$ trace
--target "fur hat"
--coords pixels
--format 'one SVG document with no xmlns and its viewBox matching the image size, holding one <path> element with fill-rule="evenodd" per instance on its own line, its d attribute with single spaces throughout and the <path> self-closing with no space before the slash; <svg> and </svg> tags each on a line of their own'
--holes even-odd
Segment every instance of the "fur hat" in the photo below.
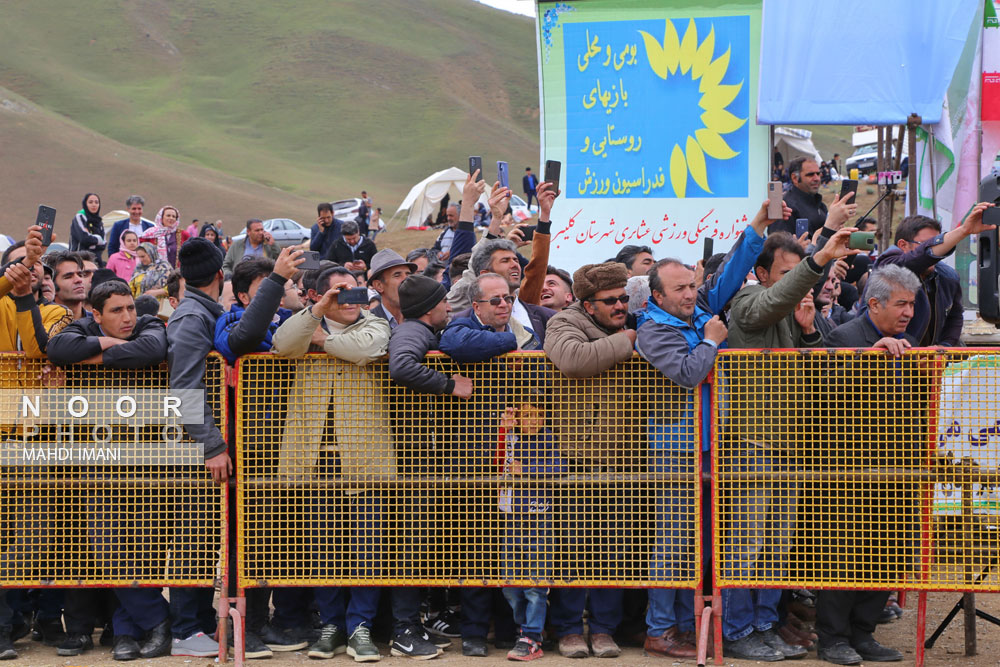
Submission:
<svg viewBox="0 0 1000 667">
<path fill-rule="evenodd" d="M 582 266 L 573 274 L 573 293 L 579 300 L 584 301 L 589 299 L 599 291 L 625 287 L 628 277 L 628 271 L 624 264 L 613 262 L 609 262 L 601 264 L 590 264 Z"/>
</svg>

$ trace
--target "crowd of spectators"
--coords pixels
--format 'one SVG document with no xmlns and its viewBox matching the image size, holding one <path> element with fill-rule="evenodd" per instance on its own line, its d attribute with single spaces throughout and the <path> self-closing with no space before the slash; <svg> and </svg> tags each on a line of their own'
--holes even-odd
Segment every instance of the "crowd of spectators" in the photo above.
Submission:
<svg viewBox="0 0 1000 667">
<path fill-rule="evenodd" d="M 550 212 L 558 193 L 553 183 L 532 183 L 540 212 L 532 241 L 526 242 L 521 226 L 502 233 L 509 190 L 496 183 L 489 192 L 490 221 L 481 239 L 476 238 L 476 203 L 488 186 L 470 174 L 460 203 L 446 207 L 447 225 L 433 245 L 401 254 L 377 247 L 356 221 L 336 221 L 330 204 L 320 203 L 308 248 L 322 255 L 321 269 L 302 271 L 303 247 L 278 247 L 257 218 L 247 221 L 245 238 L 230 242 L 215 225 L 180 227 L 178 208 L 163 205 L 151 226 L 141 218 L 144 202 L 138 195 L 127 198 L 128 219 L 115 224 L 105 240 L 98 196 L 89 192 L 72 223 L 72 251 L 45 254 L 38 226 L 4 252 L 0 292 L 0 351 L 19 351 L 57 366 L 92 364 L 135 369 L 168 364 L 171 389 L 204 388 L 204 358 L 215 349 L 232 365 L 240 355 L 265 351 L 292 358 L 319 351 L 358 366 L 388 357 L 389 377 L 404 390 L 470 399 L 480 390 L 468 375 L 441 373 L 425 361 L 426 352 L 439 350 L 460 364 L 482 362 L 516 350 L 542 350 L 561 373 L 572 378 L 594 378 L 638 353 L 669 380 L 685 388 L 704 387 L 720 348 L 852 347 L 881 349 L 896 357 L 912 346 L 959 346 L 962 312 L 958 275 L 942 262 L 963 238 L 986 231 L 981 203 L 951 232 L 925 216 L 908 216 L 897 228 L 894 245 L 872 258 L 848 247 L 856 204 L 836 199 L 828 207 L 814 196 L 819 176 L 807 161 L 791 166 L 793 184 L 781 220 L 768 219 L 765 202 L 731 249 L 693 267 L 640 246 L 624 246 L 614 259 L 568 271 L 549 264 Z M 648 656 L 694 658 L 693 592 L 656 588 L 640 599 L 614 589 L 509 588 L 502 592 L 510 606 L 500 611 L 490 589 L 466 587 L 429 612 L 422 589 L 403 587 L 383 591 L 391 600 L 391 655 L 423 659 L 436 657 L 458 637 L 464 656 L 485 656 L 490 625 L 512 660 L 540 658 L 547 626 L 558 653 L 573 658 L 619 656 L 623 615 L 638 611 L 646 620 L 641 640 Z M 17 657 L 13 642 L 30 631 L 65 657 L 91 649 L 95 621 L 108 623 L 104 632 L 117 660 L 173 655 L 212 656 L 219 650 L 211 631 L 211 589 L 173 588 L 168 601 L 156 589 L 42 591 L 35 600 L 15 592 L 0 593 L 0 659 Z M 305 648 L 314 659 L 346 652 L 358 662 L 380 659 L 371 635 L 381 593 L 377 587 L 274 590 L 270 615 L 268 595 L 248 601 L 246 648 L 248 659 Z M 782 590 L 724 590 L 723 602 L 724 653 L 738 659 L 773 661 L 803 656 L 813 639 L 780 627 Z M 884 592 L 822 591 L 816 598 L 819 657 L 837 664 L 900 659 L 899 652 L 878 643 L 872 634 L 890 595 Z M 496 424 L 510 434 L 511 452 L 502 465 L 513 473 L 557 474 L 564 467 L 559 446 L 536 405 L 529 400 L 504 408 Z M 219 484 L 233 476 L 233 455 L 207 407 L 204 422 L 186 426 L 192 439 L 204 444 L 205 465 Z M 547 506 L 544 495 L 508 498 L 502 511 L 521 513 Z M 810 218 L 810 238 L 796 239 L 783 227 L 795 216 Z M 368 287 L 369 304 L 341 304 L 341 290 Z M 505 546 L 529 562 L 531 546 L 516 539 Z M 313 603 L 319 623 L 294 622 Z M 699 435 L 703 451 L 713 446 L 707 435 Z M 519 249 L 531 244 L 530 261 Z M 658 455 L 670 459 L 670 443 Z"/>
</svg>

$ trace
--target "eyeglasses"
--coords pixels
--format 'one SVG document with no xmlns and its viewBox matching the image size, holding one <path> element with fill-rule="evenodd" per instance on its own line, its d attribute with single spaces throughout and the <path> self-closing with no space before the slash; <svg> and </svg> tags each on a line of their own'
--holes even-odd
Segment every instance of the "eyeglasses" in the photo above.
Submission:
<svg viewBox="0 0 1000 667">
<path fill-rule="evenodd" d="M 624 294 L 617 297 L 609 297 L 601 299 L 590 299 L 591 302 L 600 302 L 610 307 L 615 305 L 617 301 L 623 304 L 627 304 L 630 298 L 628 294 Z"/>
<path fill-rule="evenodd" d="M 507 295 L 502 297 L 498 296 L 493 297 L 487 300 L 476 300 L 477 303 L 489 303 L 490 305 L 495 307 L 500 305 L 501 301 L 503 301 L 510 305 L 514 303 L 516 297 L 512 295 Z"/>
</svg>

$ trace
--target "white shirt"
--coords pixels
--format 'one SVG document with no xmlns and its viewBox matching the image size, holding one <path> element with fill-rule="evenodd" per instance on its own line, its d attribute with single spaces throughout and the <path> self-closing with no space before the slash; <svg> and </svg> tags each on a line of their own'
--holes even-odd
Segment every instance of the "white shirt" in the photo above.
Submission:
<svg viewBox="0 0 1000 667">
<path fill-rule="evenodd" d="M 512 311 L 511 316 L 522 324 L 527 329 L 534 331 L 534 326 L 531 321 L 528 311 L 518 297 L 515 301 L 512 307 Z"/>
</svg>

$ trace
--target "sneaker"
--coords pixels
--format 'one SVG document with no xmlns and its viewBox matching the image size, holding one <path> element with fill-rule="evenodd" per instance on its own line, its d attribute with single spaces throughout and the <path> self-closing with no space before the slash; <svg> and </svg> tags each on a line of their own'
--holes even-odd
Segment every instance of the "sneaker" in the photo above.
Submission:
<svg viewBox="0 0 1000 667">
<path fill-rule="evenodd" d="M 560 638 L 558 642 L 558 648 L 559 652 L 563 657 L 572 658 L 584 658 L 589 657 L 590 651 L 588 646 L 582 635 L 578 634 L 571 634 Z"/>
<path fill-rule="evenodd" d="M 482 637 L 470 637 L 462 640 L 462 655 L 468 657 L 485 657 L 488 651 L 487 646 L 486 639 Z"/>
<path fill-rule="evenodd" d="M 277 652 L 286 652 L 299 650 L 305 648 L 310 644 L 306 641 L 301 639 L 297 640 L 292 638 L 284 631 L 269 624 L 265 624 L 256 633 L 262 642 L 270 649 Z"/>
<path fill-rule="evenodd" d="M 612 658 L 617 657 L 621 654 L 621 650 L 610 634 L 599 633 L 591 635 L 591 648 L 594 656 L 600 658 Z"/>
<path fill-rule="evenodd" d="M 507 659 L 514 661 L 528 661 L 537 659 L 544 656 L 540 643 L 528 637 L 522 636 L 517 641 L 515 645 L 507 654 Z"/>
<path fill-rule="evenodd" d="M 260 638 L 256 633 L 247 631 L 244 636 L 244 655 L 246 659 L 266 659 L 273 657 L 273 651 Z M 230 645 L 232 645 L 232 636 L 230 636 Z"/>
<path fill-rule="evenodd" d="M 140 658 L 140 648 L 138 643 L 135 638 L 127 635 L 119 635 L 114 637 L 114 643 L 112 653 L 112 659 L 119 661 L 128 661 L 135 660 Z"/>
<path fill-rule="evenodd" d="M 426 628 L 422 628 L 422 638 L 427 641 L 433 644 L 440 649 L 446 649 L 452 646 L 452 641 L 443 635 L 427 631 Z"/>
<path fill-rule="evenodd" d="M 365 625 L 359 625 L 348 639 L 347 654 L 354 659 L 355 662 L 367 662 L 380 661 L 381 657 L 380 653 L 371 639 L 370 631 Z"/>
<path fill-rule="evenodd" d="M 321 630 L 321 634 L 319 640 L 310 647 L 307 655 L 311 658 L 327 659 L 332 658 L 337 654 L 347 652 L 347 638 L 346 633 L 337 626 L 333 624 L 326 624 Z"/>
<path fill-rule="evenodd" d="M 769 662 L 780 661 L 784 659 L 784 655 L 779 651 L 769 646 L 764 642 L 759 633 L 754 632 L 738 640 L 723 640 L 724 657 Z"/>
<path fill-rule="evenodd" d="M 827 647 L 819 647 L 818 652 L 818 658 L 827 662 L 840 665 L 851 665 L 860 664 L 863 659 L 847 642 L 839 642 Z"/>
<path fill-rule="evenodd" d="M 450 637 L 456 638 L 461 636 L 459 621 L 456 614 L 450 610 L 446 610 L 435 617 L 425 622 L 424 626 L 430 633 Z"/>
<path fill-rule="evenodd" d="M 443 653 L 436 645 L 424 638 L 426 633 L 411 627 L 395 633 L 390 643 L 390 655 L 398 657 L 408 657 L 423 660 L 432 659 Z"/>
<path fill-rule="evenodd" d="M 18 658 L 18 654 L 14 647 L 12 642 L 8 637 L 0 635 L 0 660 L 10 660 Z"/>
<path fill-rule="evenodd" d="M 799 645 L 788 644 L 774 629 L 770 629 L 766 631 L 757 633 L 767 646 L 778 651 L 787 659 L 796 659 L 805 656 L 808 652 L 805 648 Z"/>
<path fill-rule="evenodd" d="M 67 634 L 62 643 L 60 643 L 57 649 L 57 655 L 66 657 L 79 655 L 86 651 L 94 648 L 92 636 L 83 634 Z"/>
<path fill-rule="evenodd" d="M 853 647 L 858 654 L 864 661 L 877 662 L 890 662 L 902 660 L 902 654 L 898 650 L 884 646 L 873 639 L 869 641 L 856 644 Z"/>
<path fill-rule="evenodd" d="M 219 652 L 219 647 L 218 643 L 202 632 L 199 632 L 185 639 L 174 638 L 173 641 L 170 654 L 174 656 L 197 657 L 215 657 Z"/>
</svg>

